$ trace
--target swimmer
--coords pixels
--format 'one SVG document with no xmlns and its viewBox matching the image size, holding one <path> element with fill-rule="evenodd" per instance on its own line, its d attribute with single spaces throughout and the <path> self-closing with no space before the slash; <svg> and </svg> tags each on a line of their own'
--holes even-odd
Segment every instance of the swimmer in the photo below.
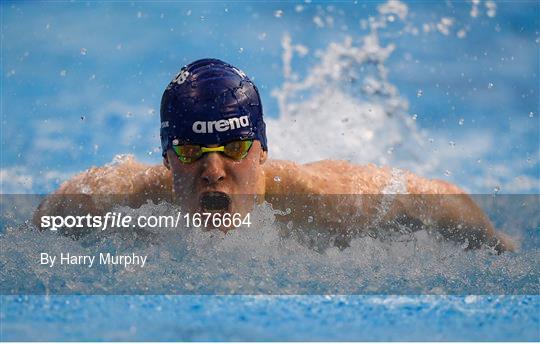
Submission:
<svg viewBox="0 0 540 344">
<path fill-rule="evenodd" d="M 202 59 L 185 66 L 168 85 L 161 100 L 161 122 L 160 131 L 163 160 L 163 165 L 147 166 L 128 157 L 119 163 L 88 170 L 63 183 L 58 190 L 41 204 L 34 216 L 34 223 L 39 223 L 40 215 L 70 213 L 72 205 L 52 202 L 54 195 L 82 195 L 85 199 L 84 210 L 93 213 L 104 213 L 115 205 L 102 200 L 96 201 L 95 195 L 122 195 L 122 204 L 137 208 L 149 200 L 154 202 L 171 201 L 178 203 L 185 212 L 247 213 L 258 203 L 266 201 L 274 208 L 282 211 L 278 217 L 283 221 L 301 223 L 309 217 L 311 223 L 349 236 L 360 229 L 383 228 L 390 224 L 403 224 L 413 229 L 434 228 L 445 237 L 465 244 L 469 249 L 487 245 L 499 252 L 516 249 L 512 240 L 494 229 L 488 218 L 467 194 L 456 186 L 440 180 L 429 180 L 406 171 L 372 165 L 354 165 L 344 161 L 330 160 L 301 164 L 289 161 L 268 159 L 268 148 L 261 100 L 256 85 L 239 69 L 218 59 Z"/>
</svg>

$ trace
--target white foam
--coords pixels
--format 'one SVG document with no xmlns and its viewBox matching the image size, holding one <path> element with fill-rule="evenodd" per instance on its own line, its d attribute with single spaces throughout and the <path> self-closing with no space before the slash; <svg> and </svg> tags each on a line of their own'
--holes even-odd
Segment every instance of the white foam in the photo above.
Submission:
<svg viewBox="0 0 540 344">
<path fill-rule="evenodd" d="M 247 290 L 251 293 L 276 293 L 280 294 L 325 292 L 333 294 L 366 293 L 452 293 L 457 291 L 501 294 L 532 290 L 536 287 L 538 252 L 531 250 L 516 255 L 506 254 L 498 256 L 487 250 L 464 251 L 452 243 L 437 240 L 435 236 L 422 231 L 411 234 L 397 234 L 383 238 L 373 238 L 369 236 L 358 236 L 352 239 L 348 248 L 340 249 L 332 245 L 332 230 L 325 228 L 293 229 L 293 233 L 286 233 L 276 221 L 272 208 L 268 204 L 257 207 L 252 217 L 254 224 L 249 228 L 245 227 L 226 233 L 182 227 L 92 232 L 76 241 L 51 231 L 38 232 L 25 230 L 25 226 L 7 230 L 0 238 L 5 249 L 1 252 L 4 278 L 8 281 L 34 285 L 50 285 L 49 279 L 80 282 L 70 284 L 70 289 L 83 291 L 90 286 L 102 292 L 113 292 L 121 287 L 131 290 L 144 286 L 157 290 L 203 293 L 230 293 Z M 35 264 L 36 252 L 87 254 L 107 252 L 149 255 L 144 269 L 137 268 L 126 270 L 104 266 L 82 269 L 74 269 L 68 266 L 51 269 Z M 131 216 L 169 215 L 178 209 L 169 204 L 156 205 L 149 203 L 139 209 L 119 208 L 115 210 Z"/>
</svg>

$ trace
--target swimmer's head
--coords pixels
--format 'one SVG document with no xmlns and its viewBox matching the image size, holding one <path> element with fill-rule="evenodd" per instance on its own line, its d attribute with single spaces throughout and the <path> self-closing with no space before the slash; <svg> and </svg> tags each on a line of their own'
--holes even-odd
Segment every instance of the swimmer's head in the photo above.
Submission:
<svg viewBox="0 0 540 344">
<path fill-rule="evenodd" d="M 181 203 L 185 211 L 192 212 L 246 213 L 250 211 L 255 202 L 262 199 L 265 190 L 263 166 L 267 156 L 267 146 L 261 101 L 257 88 L 242 71 L 222 61 L 215 59 L 202 59 L 194 62 L 182 68 L 164 92 L 161 104 L 161 139 L 165 166 L 171 170 L 173 178 L 173 189 L 176 200 Z"/>
<path fill-rule="evenodd" d="M 160 132 L 163 156 L 167 155 L 167 150 L 178 144 L 222 145 L 233 140 L 251 139 L 260 141 L 263 150 L 267 151 L 266 137 L 262 106 L 258 90 L 244 72 L 229 64 L 217 59 L 201 59 L 183 67 L 173 80 L 168 85 L 162 97 L 160 114 L 161 118 L 161 128 Z"/>
</svg>

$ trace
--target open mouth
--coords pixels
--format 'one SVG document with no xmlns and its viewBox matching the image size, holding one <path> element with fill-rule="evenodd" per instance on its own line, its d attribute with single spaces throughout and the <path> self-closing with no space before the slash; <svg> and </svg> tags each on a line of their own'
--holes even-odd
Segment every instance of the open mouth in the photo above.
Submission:
<svg viewBox="0 0 540 344">
<path fill-rule="evenodd" d="M 207 192 L 201 195 L 200 201 L 200 205 L 203 211 L 210 212 L 222 212 L 222 213 L 226 212 L 230 209 L 231 203 L 231 199 L 226 193 L 220 192 Z"/>
</svg>

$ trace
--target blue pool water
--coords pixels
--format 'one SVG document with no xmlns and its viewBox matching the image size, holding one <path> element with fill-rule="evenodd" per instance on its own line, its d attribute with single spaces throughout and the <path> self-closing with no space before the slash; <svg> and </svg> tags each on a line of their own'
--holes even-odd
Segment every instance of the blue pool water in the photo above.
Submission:
<svg viewBox="0 0 540 344">
<path fill-rule="evenodd" d="M 363 340 L 376 341 L 380 340 L 421 341 L 425 340 L 460 341 L 488 340 L 495 341 L 538 341 L 540 337 L 540 296 L 534 296 L 170 296 L 62 296 L 40 297 L 34 296 L 8 297 L 2 296 L 2 340 L 93 340 L 193 340 L 204 341 L 223 340 L 227 341 L 278 340 L 327 340 L 346 341 Z"/>
<path fill-rule="evenodd" d="M 330 158 L 407 168 L 418 174 L 453 182 L 474 193 L 539 193 L 539 62 L 540 26 L 538 1 L 500 2 L 388 2 L 383 1 L 326 3 L 260 2 L 205 3 L 187 2 L 106 2 L 40 3 L 1 1 L 3 28 L 2 119 L 2 193 L 49 193 L 64 180 L 86 168 L 108 164 L 116 154 L 133 154 L 139 161 L 160 164 L 158 123 L 160 99 L 164 88 L 183 65 L 201 57 L 218 57 L 244 70 L 259 87 L 267 122 L 270 158 L 305 162 Z M 37 154 L 24 154 L 31 136 Z"/>
</svg>

